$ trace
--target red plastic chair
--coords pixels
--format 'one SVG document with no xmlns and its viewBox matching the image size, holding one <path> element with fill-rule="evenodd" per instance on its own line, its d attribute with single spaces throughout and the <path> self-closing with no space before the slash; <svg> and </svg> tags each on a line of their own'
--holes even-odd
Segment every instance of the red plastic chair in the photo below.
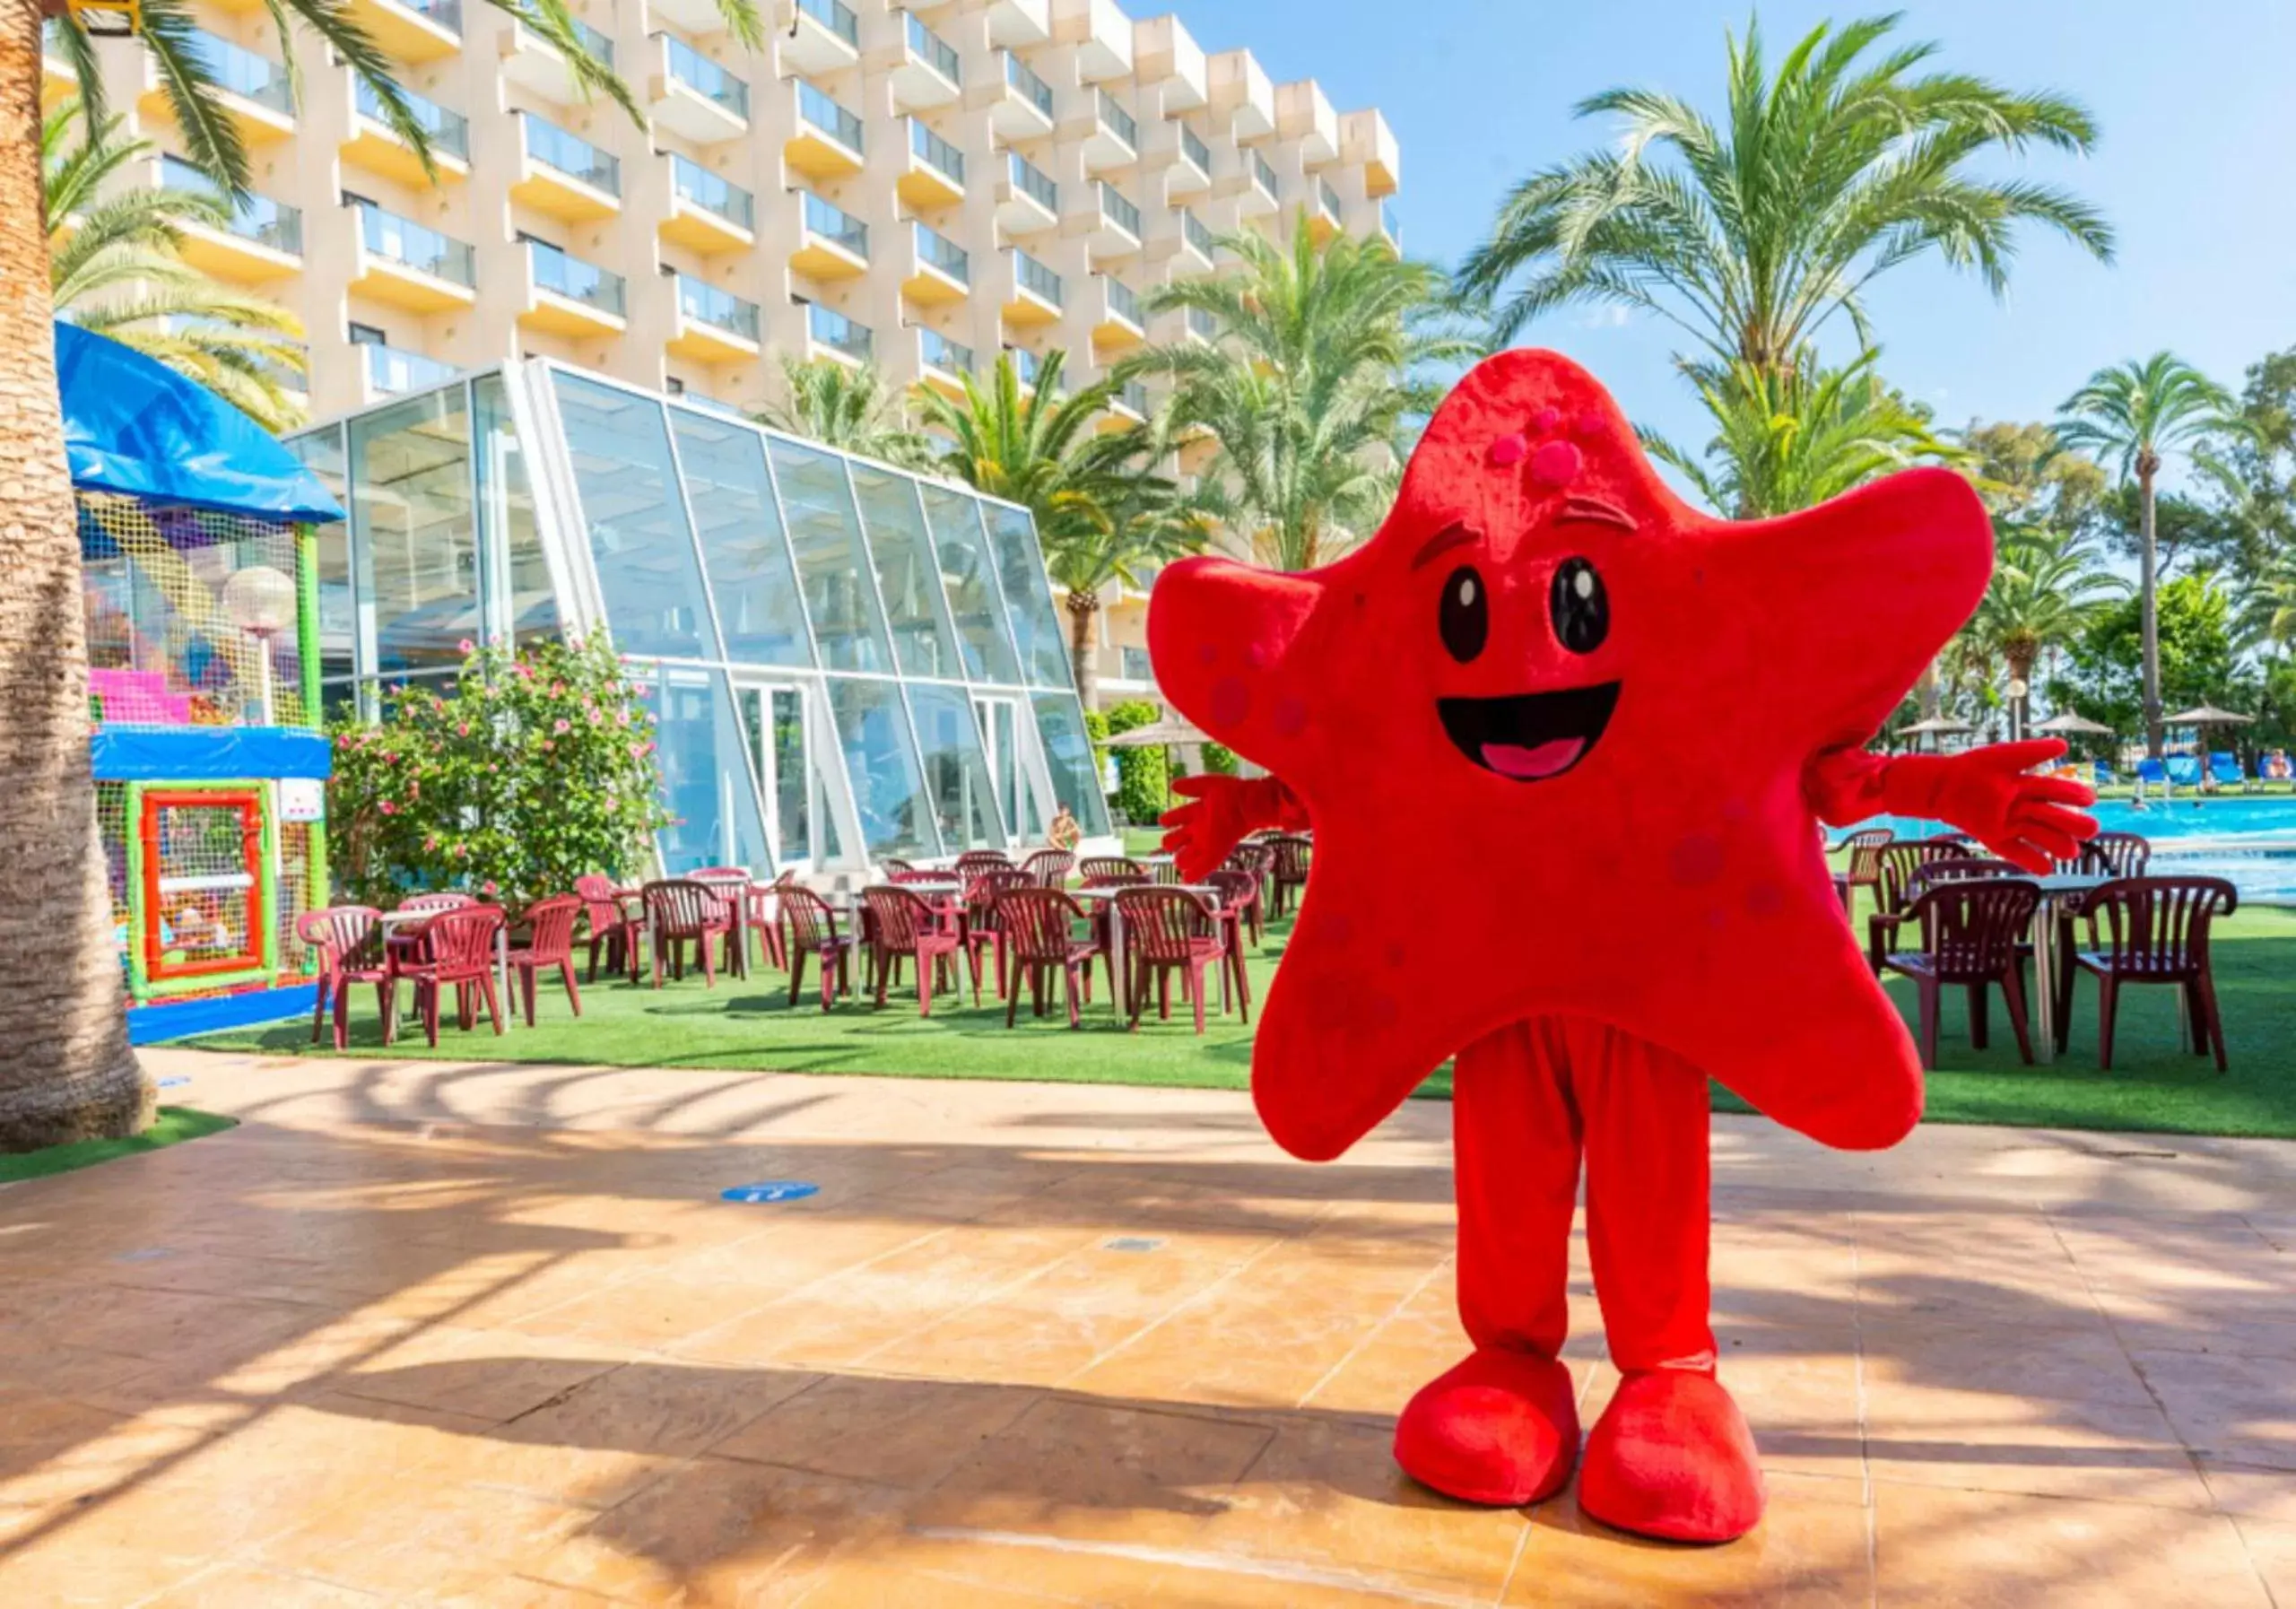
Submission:
<svg viewBox="0 0 2296 1609">
<path fill-rule="evenodd" d="M 1876 909 L 1868 920 L 1869 962 L 1877 978 L 1883 971 L 1888 952 L 1897 938 L 1897 931 L 1918 890 L 1914 883 L 1920 868 L 1936 860 L 1969 858 L 1959 843 L 1926 840 L 1895 840 L 1877 848 L 1878 880 L 1874 886 Z"/>
<path fill-rule="evenodd" d="M 1055 889 L 1063 888 L 1075 863 L 1075 856 L 1068 851 L 1048 848 L 1031 853 L 1024 858 L 1021 869 L 1027 874 L 1033 886 Z"/>
<path fill-rule="evenodd" d="M 596 984 L 602 949 L 610 969 L 635 971 L 634 952 L 638 924 L 627 913 L 614 893 L 614 884 L 609 877 L 593 874 L 576 878 L 575 893 L 582 899 L 588 940 L 587 981 Z"/>
<path fill-rule="evenodd" d="M 935 906 L 908 888 L 895 884 L 865 889 L 862 896 L 871 920 L 873 968 L 875 1002 L 880 1008 L 885 1005 L 888 987 L 900 961 L 912 958 L 918 966 L 918 988 L 921 1016 L 929 1016 L 935 976 L 943 967 L 950 967 L 949 984 L 955 987 L 954 960 L 963 943 L 954 923 L 943 923 Z"/>
<path fill-rule="evenodd" d="M 679 878 L 646 883 L 641 891 L 650 942 L 654 987 L 661 987 L 666 958 L 677 979 L 683 979 L 684 945 L 693 944 L 707 987 L 714 988 L 713 940 L 721 942 L 732 933 L 732 919 L 719 891 L 709 884 Z"/>
<path fill-rule="evenodd" d="M 1246 914 L 1256 909 L 1258 898 L 1257 881 L 1249 872 L 1225 869 L 1211 874 L 1205 882 L 1218 891 L 1218 916 L 1225 948 L 1225 963 L 1232 981 L 1243 1023 L 1249 1023 L 1250 985 L 1245 970 L 1244 931 Z"/>
<path fill-rule="evenodd" d="M 1293 902 L 1292 891 L 1297 890 L 1303 895 L 1309 878 L 1312 854 L 1312 839 L 1304 834 L 1281 833 L 1267 840 L 1274 859 L 1265 889 L 1273 902 L 1272 915 L 1279 917 L 1288 912 Z"/>
<path fill-rule="evenodd" d="M 496 1035 L 504 1031 L 495 979 L 495 944 L 505 918 L 498 907 L 471 903 L 441 909 L 420 928 L 421 958 L 396 962 L 398 975 L 411 981 L 430 1045 L 437 1047 L 442 991 L 451 985 L 457 991 L 458 1024 L 466 1031 L 474 1025 L 474 991 L 483 995 Z"/>
<path fill-rule="evenodd" d="M 1884 968 L 1915 979 L 1918 995 L 1919 1045 L 1923 1067 L 1935 1067 L 1940 987 L 1959 983 L 1968 989 L 1971 1044 L 1984 1049 L 1988 1042 L 1988 987 L 1997 982 L 2002 987 L 2022 1058 L 2031 1065 L 2032 1054 L 2019 950 L 2039 902 L 2039 891 L 2032 883 L 2018 878 L 1979 875 L 1935 882 L 1921 891 L 1903 913 L 1903 922 L 1918 925 L 1925 939 L 1922 951 L 1891 953 L 1884 958 Z"/>
<path fill-rule="evenodd" d="M 1010 868 L 1013 865 L 1008 856 L 998 850 L 969 850 L 959 855 L 954 866 L 961 875 L 988 870 Z"/>
<path fill-rule="evenodd" d="M 2227 1068 L 2227 1051 L 2213 976 L 2208 944 L 2213 919 L 2237 910 L 2238 891 L 2228 880 L 2192 876 L 2122 878 L 2101 885 L 2082 898 L 2079 908 L 2102 938 L 2075 957 L 2075 967 L 2097 977 L 2099 987 L 2099 1063 L 2100 1070 L 2110 1070 L 2119 988 L 2129 984 L 2163 984 L 2183 988 L 2194 1054 L 2213 1054 L 2220 1073 Z M 2060 995 L 2057 1043 L 2064 1047 L 2072 991 L 2069 979 Z"/>
<path fill-rule="evenodd" d="M 1013 970 L 1007 998 L 1006 1026 L 1013 1027 L 1023 978 L 1027 982 L 1034 1015 L 1042 1017 L 1051 968 L 1060 968 L 1071 1029 L 1081 1026 L 1080 1005 L 1090 1005 L 1092 960 L 1105 952 L 1098 937 L 1078 939 L 1074 935 L 1079 923 L 1093 927 L 1078 904 L 1062 891 L 1025 883 L 1003 889 L 996 901 L 1007 961 Z"/>
<path fill-rule="evenodd" d="M 794 883 L 779 885 L 780 915 L 787 937 L 787 961 L 790 977 L 790 1005 L 794 1009 L 800 996 L 807 956 L 819 957 L 821 1008 L 827 1013 L 836 994 L 843 992 L 848 985 L 848 959 L 860 944 L 857 935 L 839 933 L 835 910 L 815 892 Z"/>
<path fill-rule="evenodd" d="M 1881 849 L 1894 840 L 1894 832 L 1889 829 L 1866 829 L 1850 834 L 1842 842 L 1848 852 L 1848 860 L 1843 875 L 1849 900 L 1854 901 L 1856 891 L 1861 888 L 1877 891 L 1881 877 Z"/>
<path fill-rule="evenodd" d="M 902 874 L 917 872 L 918 868 L 904 859 L 888 857 L 877 863 L 889 881 Z"/>
<path fill-rule="evenodd" d="M 796 882 L 795 871 L 784 871 L 770 885 L 752 883 L 746 892 L 746 926 L 758 936 L 764 957 L 774 967 L 786 970 L 788 963 L 778 908 L 780 891 Z"/>
<path fill-rule="evenodd" d="M 582 1014 L 573 961 L 574 925 L 587 906 L 579 895 L 567 894 L 544 899 L 528 909 L 524 918 L 529 928 L 528 943 L 508 951 L 507 964 L 519 982 L 526 1022 L 529 1027 L 535 1025 L 538 972 L 544 968 L 557 968 L 576 1017 Z"/>
<path fill-rule="evenodd" d="M 2120 880 L 2145 876 L 2152 850 L 2150 841 L 2140 834 L 2122 831 L 2100 831 L 2083 845 L 2082 870 Z"/>
<path fill-rule="evenodd" d="M 1083 883 L 1087 887 L 1122 884 L 1148 883 L 1151 880 L 1148 869 L 1137 862 L 1123 857 L 1088 857 L 1082 860 L 1079 869 Z"/>
<path fill-rule="evenodd" d="M 1031 886 L 1027 873 L 1008 864 L 978 869 L 967 880 L 964 918 L 961 933 L 977 1000 L 979 994 L 982 950 L 993 950 L 995 956 L 995 980 L 998 997 L 1004 997 L 1007 990 L 1007 962 L 1004 942 L 1003 918 L 996 904 L 1000 894 L 1010 889 Z"/>
<path fill-rule="evenodd" d="M 376 986 L 386 1045 L 392 1041 L 395 1029 L 394 985 L 396 975 L 387 957 L 378 909 L 361 906 L 340 906 L 305 912 L 295 920 L 296 936 L 314 952 L 318 963 L 312 1040 L 317 1042 L 331 1003 L 333 1007 L 335 1048 L 346 1048 L 349 987 L 370 982 Z"/>
<path fill-rule="evenodd" d="M 475 896 L 465 892 L 448 891 L 415 894 L 400 901 L 396 909 L 401 912 L 432 912 L 469 907 L 479 903 Z"/>
<path fill-rule="evenodd" d="M 1181 974 L 1186 993 L 1194 1005 L 1196 1033 L 1205 1032 L 1206 970 L 1223 961 L 1225 951 L 1216 914 L 1200 896 L 1179 888 L 1151 885 L 1124 888 L 1116 897 L 1126 929 L 1131 1028 L 1136 1031 L 1151 975 L 1156 982 L 1160 1018 L 1170 1019 L 1170 980 L 1175 972 Z"/>
<path fill-rule="evenodd" d="M 703 883 L 711 891 L 726 924 L 720 966 L 744 979 L 748 974 L 747 916 L 751 882 L 746 868 L 721 866 L 702 868 L 686 874 L 680 880 Z"/>
<path fill-rule="evenodd" d="M 1232 849 L 1222 869 L 1248 873 L 1254 880 L 1254 889 L 1247 911 L 1253 944 L 1259 944 L 1262 938 L 1268 883 L 1273 871 L 1274 851 L 1265 844 L 1248 840 Z"/>
</svg>

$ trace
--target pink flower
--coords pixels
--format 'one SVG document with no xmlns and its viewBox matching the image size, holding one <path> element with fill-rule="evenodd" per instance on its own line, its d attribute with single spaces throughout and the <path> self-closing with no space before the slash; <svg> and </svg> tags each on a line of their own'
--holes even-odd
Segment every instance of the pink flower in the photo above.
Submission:
<svg viewBox="0 0 2296 1609">
<path fill-rule="evenodd" d="M 563 697 L 566 690 L 562 681 L 554 680 L 551 685 L 551 692 L 553 697 Z"/>
<path fill-rule="evenodd" d="M 396 814 L 397 808 L 396 804 L 387 800 L 380 802 L 379 808 L 380 813 L 386 815 Z"/>
<path fill-rule="evenodd" d="M 457 724 L 457 735 L 465 737 L 469 735 L 471 726 L 466 722 Z"/>
<path fill-rule="evenodd" d="M 455 852 L 457 858 L 467 858 L 470 853 L 470 847 L 466 844 L 457 845 Z"/>
<path fill-rule="evenodd" d="M 464 638 L 457 642 L 457 651 L 466 656 L 473 652 L 475 646 L 471 639 Z"/>
<path fill-rule="evenodd" d="M 435 851 L 438 846 L 438 839 L 434 835 L 424 838 L 423 848 L 426 852 Z"/>
<path fill-rule="evenodd" d="M 488 880 L 482 884 L 482 892 L 490 896 L 498 893 L 498 883 L 492 880 Z"/>
<path fill-rule="evenodd" d="M 556 720 L 553 730 L 557 733 L 562 735 L 568 733 L 571 730 L 570 723 L 566 719 L 561 718 Z"/>
<path fill-rule="evenodd" d="M 535 667 L 522 659 L 518 663 L 518 674 L 529 683 L 535 679 Z"/>
<path fill-rule="evenodd" d="M 626 728 L 631 725 L 631 717 L 628 709 L 624 709 L 617 713 L 617 725 Z"/>
<path fill-rule="evenodd" d="M 544 739 L 540 747 L 545 752 L 554 752 L 555 745 L 554 741 Z"/>
</svg>

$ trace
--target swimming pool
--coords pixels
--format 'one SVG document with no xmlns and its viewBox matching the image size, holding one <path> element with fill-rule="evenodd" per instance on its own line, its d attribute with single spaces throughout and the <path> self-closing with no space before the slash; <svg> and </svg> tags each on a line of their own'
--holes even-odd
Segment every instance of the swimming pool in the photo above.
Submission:
<svg viewBox="0 0 2296 1609">
<path fill-rule="evenodd" d="M 2245 901 L 2296 902 L 2296 796 L 2237 796 L 2151 803 L 2141 811 L 2126 799 L 2100 802 L 2092 811 L 2102 830 L 2139 833 L 2154 843 L 2152 869 L 2165 874 L 2219 876 L 2232 882 Z M 1944 822 L 1898 817 L 1878 817 L 1859 826 L 1887 826 L 1902 837 L 1922 837 L 1950 831 Z"/>
</svg>

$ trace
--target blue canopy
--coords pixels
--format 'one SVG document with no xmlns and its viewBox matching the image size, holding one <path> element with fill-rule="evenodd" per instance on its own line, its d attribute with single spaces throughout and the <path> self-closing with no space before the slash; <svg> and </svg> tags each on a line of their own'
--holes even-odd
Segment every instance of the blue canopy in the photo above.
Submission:
<svg viewBox="0 0 2296 1609">
<path fill-rule="evenodd" d="M 76 488 L 126 494 L 154 503 L 290 521 L 326 522 L 344 518 L 342 507 L 284 447 L 239 410 L 157 361 L 105 337 L 59 320 L 55 326 L 57 367 L 71 479 Z"/>
</svg>

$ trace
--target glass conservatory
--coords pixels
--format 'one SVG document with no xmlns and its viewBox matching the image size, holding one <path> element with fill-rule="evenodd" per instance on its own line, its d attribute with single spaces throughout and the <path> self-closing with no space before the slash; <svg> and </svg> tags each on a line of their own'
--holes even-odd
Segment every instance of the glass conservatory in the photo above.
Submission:
<svg viewBox="0 0 2296 1609">
<path fill-rule="evenodd" d="M 720 863 L 832 874 L 887 857 L 920 858 L 1040 842 L 1056 806 L 1065 803 L 1091 840 L 1110 832 L 1060 622 L 1028 510 L 766 430 L 738 417 L 541 360 L 472 372 L 300 433 L 288 444 L 335 491 L 350 517 L 319 531 L 321 683 L 327 706 L 375 711 L 383 685 L 452 677 L 467 639 L 607 632 L 646 688 L 656 714 L 670 826 L 658 845 L 669 873 Z"/>
</svg>

